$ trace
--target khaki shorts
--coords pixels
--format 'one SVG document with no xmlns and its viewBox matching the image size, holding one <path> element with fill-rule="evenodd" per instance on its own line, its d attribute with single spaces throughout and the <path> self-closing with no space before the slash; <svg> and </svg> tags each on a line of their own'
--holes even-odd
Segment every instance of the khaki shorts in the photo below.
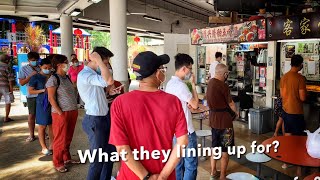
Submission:
<svg viewBox="0 0 320 180">
<path fill-rule="evenodd" d="M 36 97 L 32 98 L 27 98 L 27 105 L 29 113 L 29 115 L 36 115 Z"/>
<path fill-rule="evenodd" d="M 3 95 L 4 97 L 5 104 L 10 104 L 14 102 L 13 93 L 12 95 L 9 91 L 9 88 L 7 87 L 0 87 L 0 101 Z"/>
</svg>

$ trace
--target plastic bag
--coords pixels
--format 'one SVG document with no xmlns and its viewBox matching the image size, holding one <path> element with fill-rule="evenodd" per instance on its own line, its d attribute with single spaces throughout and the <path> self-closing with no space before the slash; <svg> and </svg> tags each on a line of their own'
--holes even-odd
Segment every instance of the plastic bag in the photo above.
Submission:
<svg viewBox="0 0 320 180">
<path fill-rule="evenodd" d="M 320 131 L 320 127 L 313 133 L 312 133 L 308 130 L 305 131 L 307 134 L 308 135 L 306 145 L 307 151 L 310 156 L 314 158 L 320 159 Z"/>
</svg>

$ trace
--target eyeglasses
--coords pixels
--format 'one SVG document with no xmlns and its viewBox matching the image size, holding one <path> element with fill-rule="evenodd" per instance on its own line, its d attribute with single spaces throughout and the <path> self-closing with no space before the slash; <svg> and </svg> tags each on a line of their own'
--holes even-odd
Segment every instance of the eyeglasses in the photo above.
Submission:
<svg viewBox="0 0 320 180">
<path fill-rule="evenodd" d="M 191 71 L 192 71 L 192 66 L 190 67 L 185 66 Z"/>
<path fill-rule="evenodd" d="M 162 67 L 158 68 L 160 71 L 166 72 L 167 71 L 167 67 Z"/>
</svg>

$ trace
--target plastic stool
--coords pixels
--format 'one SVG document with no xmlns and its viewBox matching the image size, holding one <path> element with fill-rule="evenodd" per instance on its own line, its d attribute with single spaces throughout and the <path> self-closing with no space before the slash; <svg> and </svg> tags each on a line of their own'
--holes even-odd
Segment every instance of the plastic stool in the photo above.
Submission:
<svg viewBox="0 0 320 180">
<path fill-rule="evenodd" d="M 240 172 L 236 172 L 238 173 L 233 173 L 228 175 L 227 177 L 228 179 L 237 180 L 259 180 L 258 178 L 253 175 L 249 174 L 250 173 Z"/>
<path fill-rule="evenodd" d="M 212 135 L 212 132 L 209 130 L 198 130 L 197 129 L 196 134 L 198 137 L 202 137 L 203 141 L 202 147 L 205 147 L 205 138 Z M 202 161 L 206 160 L 206 157 L 200 157 L 201 162 Z"/>
<path fill-rule="evenodd" d="M 252 162 L 257 163 L 257 175 L 255 176 L 260 177 L 261 171 L 261 163 L 265 163 L 271 160 L 272 159 L 264 154 L 256 153 L 248 153 L 247 155 L 246 153 L 246 158 L 247 160 Z"/>
</svg>

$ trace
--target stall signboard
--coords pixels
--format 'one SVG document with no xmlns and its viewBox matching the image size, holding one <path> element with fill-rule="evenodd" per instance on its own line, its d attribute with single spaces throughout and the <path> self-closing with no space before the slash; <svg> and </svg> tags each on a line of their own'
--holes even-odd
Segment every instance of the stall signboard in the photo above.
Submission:
<svg viewBox="0 0 320 180">
<path fill-rule="evenodd" d="M 300 15 L 290 16 L 276 17 L 267 19 L 267 39 L 270 40 L 274 40 L 295 39 L 316 38 L 320 38 L 320 14 L 318 13 L 310 13 L 306 14 L 302 14 Z"/>
<path fill-rule="evenodd" d="M 243 42 L 264 41 L 266 38 L 266 21 L 265 19 L 261 19 L 259 20 L 253 21 L 249 21 L 244 23 L 218 27 L 213 28 L 199 29 L 194 29 L 191 34 L 191 43 L 194 45 L 208 44 L 219 43 L 230 43 Z"/>
</svg>

